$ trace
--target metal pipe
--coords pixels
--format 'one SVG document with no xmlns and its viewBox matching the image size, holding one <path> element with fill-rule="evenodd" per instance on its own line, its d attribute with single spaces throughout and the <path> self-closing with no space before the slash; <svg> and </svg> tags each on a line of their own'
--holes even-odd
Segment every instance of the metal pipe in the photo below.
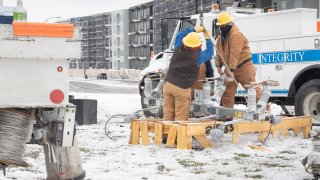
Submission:
<svg viewBox="0 0 320 180">
<path fill-rule="evenodd" d="M 191 118 L 190 120 L 194 122 L 206 120 L 213 118 L 219 118 L 223 116 L 219 115 L 214 114 L 214 115 L 207 116 L 199 118 Z"/>
<path fill-rule="evenodd" d="M 154 106 L 146 108 L 139 110 L 137 110 L 136 113 L 143 112 L 144 111 L 156 109 L 160 107 L 161 106 Z"/>
</svg>

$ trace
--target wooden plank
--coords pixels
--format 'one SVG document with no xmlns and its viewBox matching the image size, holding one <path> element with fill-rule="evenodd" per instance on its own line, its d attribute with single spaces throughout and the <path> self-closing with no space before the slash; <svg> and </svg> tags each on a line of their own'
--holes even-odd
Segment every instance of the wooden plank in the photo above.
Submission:
<svg viewBox="0 0 320 180">
<path fill-rule="evenodd" d="M 168 134 L 170 129 L 173 124 L 174 123 L 163 123 L 162 129 L 162 133 L 164 134 Z"/>
<path fill-rule="evenodd" d="M 307 126 L 309 127 L 303 127 L 302 130 L 304 138 L 310 138 L 311 137 L 310 132 L 311 134 L 311 127 Z"/>
<path fill-rule="evenodd" d="M 235 123 L 236 124 L 233 124 L 234 129 L 232 133 L 232 143 L 234 144 L 238 144 L 239 140 L 240 133 L 239 130 L 239 124 Z"/>
<path fill-rule="evenodd" d="M 155 123 L 154 130 L 154 143 L 158 145 L 161 145 L 162 143 L 162 136 L 163 138 L 162 134 L 162 130 L 163 124 L 161 123 Z"/>
<path fill-rule="evenodd" d="M 154 130 L 155 122 L 149 122 L 148 120 L 148 132 L 154 133 Z"/>
<path fill-rule="evenodd" d="M 299 134 L 300 130 L 300 128 L 293 128 L 293 130 L 296 136 Z"/>
<path fill-rule="evenodd" d="M 310 126 L 311 128 L 312 122 L 311 117 L 308 117 L 304 116 L 302 117 L 291 117 L 283 118 L 281 122 L 273 127 L 276 127 L 278 129 L 283 129 L 298 128 L 306 126 Z"/>
<path fill-rule="evenodd" d="M 264 147 L 255 145 L 248 145 L 250 148 L 261 151 L 266 152 L 270 152 L 272 151 Z"/>
<path fill-rule="evenodd" d="M 168 135 L 166 145 L 170 148 L 174 147 L 175 143 L 176 143 L 177 135 L 178 125 L 174 124 L 173 124 L 170 129 Z"/>
<path fill-rule="evenodd" d="M 187 149 L 190 150 L 192 150 L 192 136 L 186 136 L 187 145 Z"/>
<path fill-rule="evenodd" d="M 148 145 L 149 143 L 148 128 L 148 122 L 146 121 L 140 121 L 139 125 L 142 139 L 142 144 L 144 145 Z"/>
<path fill-rule="evenodd" d="M 183 125 L 179 125 L 178 127 L 177 136 L 177 149 L 183 150 L 188 149 L 187 143 L 188 145 L 187 131 L 187 127 Z"/>
<path fill-rule="evenodd" d="M 135 145 L 139 144 L 140 133 L 139 130 L 139 121 L 132 121 L 131 125 L 132 127 L 132 138 L 131 143 Z"/>
<path fill-rule="evenodd" d="M 273 139 L 274 139 L 278 138 L 279 132 L 279 130 L 272 130 L 272 135 Z"/>
<path fill-rule="evenodd" d="M 300 128 L 306 126 L 310 126 L 311 128 L 311 122 L 310 117 L 292 117 L 288 118 L 283 118 L 283 120 L 278 124 L 271 127 L 272 130 L 278 130 L 294 128 Z M 270 123 L 267 121 L 255 121 L 253 122 L 242 122 L 234 123 L 239 125 L 239 133 L 255 132 L 260 131 L 269 131 L 270 129 Z"/>
<path fill-rule="evenodd" d="M 289 131 L 286 129 L 281 129 L 280 131 L 282 135 L 286 137 L 289 136 Z"/>
<path fill-rule="evenodd" d="M 213 122 L 211 123 L 203 123 L 191 124 L 187 124 L 187 136 L 201 136 L 206 135 L 207 126 L 208 127 L 214 127 L 220 124 L 222 124 L 222 122 Z"/>
<path fill-rule="evenodd" d="M 210 148 L 213 147 L 213 143 L 209 140 L 205 137 L 207 136 L 194 136 L 196 140 L 200 143 L 202 147 L 206 148 Z"/>
<path fill-rule="evenodd" d="M 238 124 L 238 132 L 241 133 L 255 132 L 268 131 L 270 130 L 270 123 L 267 121 L 256 121 L 252 122 L 238 122 L 233 124 Z"/>
<path fill-rule="evenodd" d="M 258 138 L 258 139 L 260 142 L 264 142 L 267 137 L 269 133 L 269 131 L 263 131 L 262 134 L 261 132 Z"/>
</svg>

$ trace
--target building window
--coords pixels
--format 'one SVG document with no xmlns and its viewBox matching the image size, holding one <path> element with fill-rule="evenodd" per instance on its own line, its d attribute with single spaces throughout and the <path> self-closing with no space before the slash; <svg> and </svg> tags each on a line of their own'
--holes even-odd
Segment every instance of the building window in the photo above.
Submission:
<svg viewBox="0 0 320 180">
<path fill-rule="evenodd" d="M 120 46 L 120 37 L 117 37 L 117 46 Z"/>
<path fill-rule="evenodd" d="M 121 54 L 120 48 L 118 48 L 117 51 L 117 58 L 120 58 Z"/>
<path fill-rule="evenodd" d="M 120 23 L 121 19 L 121 15 L 119 14 L 117 14 L 117 23 Z"/>
<path fill-rule="evenodd" d="M 118 24 L 117 29 L 117 35 L 120 35 L 120 26 Z"/>
</svg>

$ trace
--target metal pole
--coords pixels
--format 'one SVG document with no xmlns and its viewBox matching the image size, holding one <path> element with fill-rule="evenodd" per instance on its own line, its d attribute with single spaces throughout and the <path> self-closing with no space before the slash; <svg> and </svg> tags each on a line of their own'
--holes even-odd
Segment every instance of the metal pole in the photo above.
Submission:
<svg viewBox="0 0 320 180">
<path fill-rule="evenodd" d="M 195 1 L 196 5 L 195 3 L 196 7 L 196 13 L 194 14 L 198 14 L 198 0 Z"/>
</svg>

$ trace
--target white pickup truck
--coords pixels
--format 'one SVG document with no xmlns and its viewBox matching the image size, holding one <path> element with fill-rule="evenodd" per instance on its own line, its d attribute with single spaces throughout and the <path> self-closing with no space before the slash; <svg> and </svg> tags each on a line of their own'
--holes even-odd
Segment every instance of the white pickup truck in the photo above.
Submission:
<svg viewBox="0 0 320 180">
<path fill-rule="evenodd" d="M 252 57 L 256 70 L 257 81 L 270 80 L 277 80 L 281 85 L 272 88 L 270 101 L 281 105 L 286 112 L 291 114 L 295 112 L 295 115 L 310 115 L 313 119 L 313 123 L 320 124 L 320 34 L 317 30 L 317 10 L 313 9 L 295 9 L 264 13 L 256 9 L 246 9 L 232 8 L 228 10 L 233 17 L 235 22 L 239 27 L 241 32 L 246 35 L 249 41 L 252 53 Z M 156 55 L 152 58 L 148 67 L 141 72 L 139 86 L 141 97 L 141 103 L 143 108 L 150 106 L 156 105 L 157 101 L 150 101 L 148 105 L 144 102 L 144 80 L 147 74 L 156 74 L 159 69 L 167 69 L 174 49 L 174 41 L 177 34 L 180 30 L 200 23 L 199 15 L 195 15 L 188 18 L 183 18 L 179 20 L 175 31 L 168 49 Z M 204 26 L 212 32 L 215 37 L 217 28 L 216 24 L 217 13 L 205 13 L 203 19 Z M 246 92 L 242 90 L 238 90 L 236 97 L 236 102 L 243 103 Z M 155 115 L 162 116 L 161 108 L 157 115 L 155 111 L 147 111 L 146 115 Z M 290 112 L 286 106 L 294 106 L 294 111 Z M 152 81 L 154 89 L 157 81 Z M 214 59 L 211 60 L 215 69 Z M 215 70 L 215 77 L 217 75 Z"/>
</svg>

